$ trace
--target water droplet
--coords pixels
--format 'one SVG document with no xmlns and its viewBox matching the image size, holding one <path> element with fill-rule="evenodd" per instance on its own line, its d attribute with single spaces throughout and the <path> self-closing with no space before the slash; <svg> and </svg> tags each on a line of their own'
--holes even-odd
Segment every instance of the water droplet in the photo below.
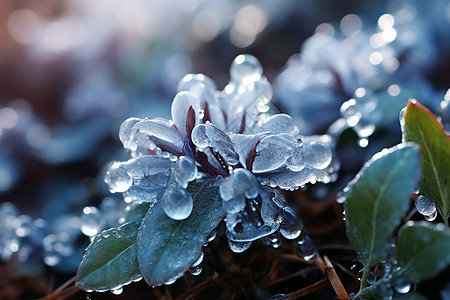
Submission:
<svg viewBox="0 0 450 300">
<path fill-rule="evenodd" d="M 377 279 L 376 275 L 372 272 L 370 272 L 368 276 L 366 282 L 367 280 L 367 283 L 371 285 L 375 283 Z"/>
<path fill-rule="evenodd" d="M 417 199 L 415 203 L 415 206 L 418 212 L 423 215 L 425 216 L 429 216 L 433 215 L 436 211 L 436 207 L 435 202 L 431 199 L 427 197 L 420 195 Z"/>
<path fill-rule="evenodd" d="M 314 243 L 303 231 L 301 235 L 302 239 L 297 243 L 296 252 L 297 256 L 298 256 L 306 261 L 308 261 L 312 259 L 316 256 L 316 247 Z"/>
<path fill-rule="evenodd" d="M 360 269 L 362 270 L 359 270 L 356 276 L 359 281 L 361 281 L 364 271 L 364 269 Z"/>
<path fill-rule="evenodd" d="M 409 292 L 411 288 L 411 284 L 404 279 L 400 279 L 395 285 L 394 288 L 397 293 L 401 294 L 405 294 Z"/>
<path fill-rule="evenodd" d="M 108 185 L 111 193 L 124 192 L 128 190 L 131 186 L 133 182 L 132 176 L 128 172 L 126 168 L 123 164 L 119 162 L 115 162 L 110 168 L 106 174 L 104 180 Z"/>
<path fill-rule="evenodd" d="M 206 133 L 206 125 L 204 124 L 197 124 L 192 131 L 191 136 L 192 141 L 197 147 L 201 148 L 205 148 L 211 146 L 211 142 Z"/>
<path fill-rule="evenodd" d="M 354 127 L 359 122 L 361 118 L 361 114 L 357 111 L 356 106 L 356 100 L 354 99 L 350 99 L 342 104 L 340 109 L 341 115 L 345 120 L 350 127 Z"/>
<path fill-rule="evenodd" d="M 198 266 L 191 267 L 187 270 L 193 275 L 196 276 L 200 274 L 202 270 L 202 266 L 200 265 L 196 265 Z"/>
<path fill-rule="evenodd" d="M 297 238 L 300 234 L 303 228 L 303 224 L 301 219 L 300 218 L 293 209 L 289 208 L 290 207 L 285 207 L 282 212 L 283 218 L 283 220 L 280 225 L 280 232 L 285 238 L 289 239 L 293 239 Z"/>
<path fill-rule="evenodd" d="M 114 289 L 113 290 L 112 288 L 111 293 L 115 295 L 119 295 L 122 294 L 123 290 L 123 287 L 119 287 Z"/>
<path fill-rule="evenodd" d="M 83 208 L 83 212 L 80 218 L 81 228 L 82 233 L 89 237 L 92 237 L 98 234 L 103 228 L 105 223 L 99 211 L 96 207 L 90 206 Z"/>
<path fill-rule="evenodd" d="M 213 229 L 215 230 L 211 231 L 212 232 L 208 235 L 207 240 L 208 243 L 212 241 L 216 238 L 217 234 L 217 230 Z"/>
<path fill-rule="evenodd" d="M 233 62 L 230 68 L 230 76 L 232 80 L 237 83 L 246 83 L 260 79 L 263 71 L 262 67 L 258 60 L 254 56 L 246 54 L 243 54 L 236 57 Z"/>
<path fill-rule="evenodd" d="M 424 216 L 427 221 L 431 222 L 435 220 L 437 216 L 437 211 L 438 210 L 434 211 L 434 213 L 430 215 L 426 215 Z"/>
<path fill-rule="evenodd" d="M 191 214 L 193 207 L 193 200 L 191 194 L 185 189 L 179 186 L 173 186 L 165 191 L 162 201 L 162 206 L 165 213 L 171 218 L 175 220 L 182 220 L 187 218 Z"/>
<path fill-rule="evenodd" d="M 307 165 L 317 169 L 324 169 L 330 165 L 332 159 L 332 155 L 330 147 L 324 143 L 317 141 L 311 141 L 313 142 L 303 144 L 303 152 Z"/>
<path fill-rule="evenodd" d="M 336 199 L 337 203 L 341 204 L 345 202 L 346 198 L 347 197 L 345 197 L 343 192 L 339 192 L 337 193 L 337 197 Z"/>
<path fill-rule="evenodd" d="M 196 178 L 197 174 L 197 167 L 194 161 L 190 158 L 185 156 L 181 156 L 177 162 L 175 166 L 175 178 L 178 183 L 185 188 L 186 188 L 189 182 L 194 180 Z"/>
</svg>

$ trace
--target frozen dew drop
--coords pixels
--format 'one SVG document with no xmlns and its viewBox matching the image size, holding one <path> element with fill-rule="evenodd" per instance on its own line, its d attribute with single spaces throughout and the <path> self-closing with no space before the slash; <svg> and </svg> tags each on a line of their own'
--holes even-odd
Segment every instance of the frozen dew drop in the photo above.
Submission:
<svg viewBox="0 0 450 300">
<path fill-rule="evenodd" d="M 187 187 L 188 183 L 188 182 L 192 181 L 196 178 L 197 174 L 197 167 L 194 161 L 190 158 L 186 156 L 181 156 L 177 162 L 175 166 L 175 178 L 178 183 L 185 188 Z"/>
<path fill-rule="evenodd" d="M 294 151 L 292 155 L 286 160 L 286 164 L 289 169 L 295 172 L 299 172 L 300 171 L 305 167 L 306 163 L 305 158 L 302 152 L 300 151 Z"/>
<path fill-rule="evenodd" d="M 418 212 L 423 215 L 426 216 L 430 216 L 436 213 L 436 207 L 435 202 L 431 199 L 427 197 L 420 195 L 417 199 L 415 203 L 415 206 Z"/>
<path fill-rule="evenodd" d="M 409 292 L 411 288 L 411 284 L 404 279 L 400 279 L 395 285 L 394 288 L 397 293 L 401 294 L 405 294 Z"/>
<path fill-rule="evenodd" d="M 136 118 L 129 118 L 122 123 L 119 130 L 119 138 L 123 145 L 125 149 L 131 149 L 132 147 L 130 139 L 132 127 L 139 122 L 143 120 L 142 119 Z"/>
<path fill-rule="evenodd" d="M 200 265 L 196 265 L 198 266 L 191 267 L 187 270 L 193 275 L 196 276 L 200 274 L 202 270 L 202 266 Z"/>
<path fill-rule="evenodd" d="M 204 124 L 198 124 L 200 125 L 196 125 L 192 131 L 191 136 L 192 141 L 197 147 L 201 148 L 205 148 L 211 146 L 211 142 L 206 133 L 206 125 Z"/>
<path fill-rule="evenodd" d="M 212 231 L 211 232 L 208 236 L 207 239 L 208 244 L 210 242 L 211 242 L 216 238 L 217 234 L 217 230 L 215 229 Z"/>
<path fill-rule="evenodd" d="M 233 252 L 238 253 L 240 253 L 246 251 L 250 246 L 252 242 L 236 242 L 229 239 L 228 240 L 229 247 Z"/>
<path fill-rule="evenodd" d="M 317 141 L 312 141 L 312 142 L 304 144 L 303 149 L 304 156 L 307 164 L 312 167 L 318 169 L 324 169 L 330 165 L 332 159 L 332 155 L 330 147 L 324 143 Z"/>
<path fill-rule="evenodd" d="M 368 284 L 370 284 L 371 285 L 375 283 L 377 279 L 375 274 L 372 272 L 370 272 L 366 280 Z"/>
<path fill-rule="evenodd" d="M 344 193 L 340 192 L 338 192 L 337 195 L 336 202 L 340 204 L 344 203 L 346 199 L 346 196 L 345 198 Z"/>
<path fill-rule="evenodd" d="M 163 209 L 167 216 L 175 220 L 182 220 L 187 218 L 191 214 L 193 207 L 193 200 L 191 194 L 185 189 L 179 186 L 173 186 L 165 191 L 162 201 L 162 205 Z"/>
<path fill-rule="evenodd" d="M 356 275 L 357 279 L 360 281 L 361 281 L 364 271 L 364 269 L 362 269 L 358 271 Z"/>
<path fill-rule="evenodd" d="M 122 294 L 123 290 L 123 287 L 119 287 L 114 289 L 113 290 L 112 288 L 111 293 L 115 295 L 119 295 Z"/>
<path fill-rule="evenodd" d="M 26 215 L 20 215 L 15 221 L 15 234 L 19 237 L 25 237 L 29 235 L 32 230 L 34 226 L 34 222 L 32 218 L 30 216 Z"/>
<path fill-rule="evenodd" d="M 429 215 L 426 215 L 424 216 L 427 221 L 431 222 L 435 220 L 437 216 L 437 210 L 435 210 L 433 214 Z"/>
<path fill-rule="evenodd" d="M 360 121 L 361 117 L 361 115 L 356 108 L 356 100 L 354 99 L 350 99 L 342 104 L 340 108 L 340 112 L 342 117 L 346 120 L 347 123 L 350 127 L 354 127 Z"/>
<path fill-rule="evenodd" d="M 285 207 L 282 212 L 283 218 L 283 220 L 280 225 L 280 232 L 285 238 L 289 239 L 293 239 L 297 238 L 300 234 L 303 228 L 303 224 L 301 219 L 299 217 L 294 210 L 288 207 Z"/>
<path fill-rule="evenodd" d="M 403 128 L 405 121 L 405 116 L 406 110 L 407 108 L 405 107 L 400 111 L 399 116 L 399 121 L 402 127 Z"/>
<path fill-rule="evenodd" d="M 201 264 L 204 258 L 204 253 L 202 250 L 201 253 L 197 259 L 191 266 L 191 267 L 195 267 Z"/>
<path fill-rule="evenodd" d="M 110 168 L 106 174 L 104 181 L 108 184 L 109 188 L 112 193 L 119 192 L 124 192 L 128 190 L 131 186 L 133 182 L 133 179 L 131 175 L 127 170 L 126 167 L 119 162 L 115 162 Z"/>
<path fill-rule="evenodd" d="M 308 261 L 312 259 L 316 256 L 316 247 L 313 241 L 306 234 L 302 234 L 302 239 L 297 243 L 296 252 L 297 256 L 298 256 L 306 261 Z"/>
<path fill-rule="evenodd" d="M 105 224 L 101 214 L 97 208 L 92 206 L 87 206 L 89 207 L 84 207 L 83 212 L 80 218 L 81 228 L 82 233 L 89 237 L 92 237 L 98 234 L 103 228 Z"/>
<path fill-rule="evenodd" d="M 230 74 L 232 81 L 239 83 L 246 83 L 260 79 L 263 71 L 262 67 L 260 63 L 253 55 L 243 54 L 236 57 L 233 62 L 230 68 Z"/>
</svg>

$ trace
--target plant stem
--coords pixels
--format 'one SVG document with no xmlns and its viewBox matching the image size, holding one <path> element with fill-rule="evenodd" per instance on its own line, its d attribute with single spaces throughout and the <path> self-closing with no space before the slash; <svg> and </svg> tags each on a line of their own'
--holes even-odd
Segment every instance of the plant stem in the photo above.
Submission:
<svg viewBox="0 0 450 300">
<path fill-rule="evenodd" d="M 383 282 L 383 281 L 384 280 L 380 279 L 372 285 L 368 287 L 366 287 L 360 288 L 360 289 L 356 295 L 352 298 L 352 300 L 356 300 L 357 299 L 362 295 L 364 294 L 366 290 L 374 288 Z"/>
<path fill-rule="evenodd" d="M 365 266 L 363 273 L 362 278 L 361 276 L 360 291 L 364 289 L 365 289 L 367 280 L 368 277 L 370 272 L 370 268 L 366 268 Z"/>
</svg>

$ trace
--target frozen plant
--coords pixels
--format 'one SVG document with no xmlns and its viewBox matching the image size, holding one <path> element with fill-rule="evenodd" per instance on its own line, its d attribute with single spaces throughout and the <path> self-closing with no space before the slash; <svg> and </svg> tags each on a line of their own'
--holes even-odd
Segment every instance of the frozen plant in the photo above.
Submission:
<svg viewBox="0 0 450 300">
<path fill-rule="evenodd" d="M 187 74 L 178 85 L 179 92 L 172 102 L 172 120 L 129 118 L 120 127 L 119 137 L 130 157 L 129 161 L 112 163 L 104 179 L 111 191 L 123 193 L 125 201 L 132 204 L 121 227 L 108 230 L 95 237 L 86 251 L 78 273 L 77 286 L 86 290 L 114 290 L 142 276 L 152 286 L 172 283 L 188 269 L 194 274 L 201 273 L 202 247 L 214 238 L 217 225 L 224 218 L 226 222 L 226 233 L 231 251 L 244 252 L 254 240 L 261 239 L 279 247 L 279 233 L 289 239 L 296 239 L 302 232 L 303 224 L 296 212 L 288 207 L 284 198 L 275 188 L 293 190 L 315 181 L 327 182 L 334 180 L 338 164 L 332 157 L 333 140 L 328 136 L 301 137 L 290 116 L 283 114 L 269 115 L 272 87 L 264 76 L 259 61 L 251 55 L 238 55 L 230 68 L 231 80 L 222 91 L 217 91 L 214 82 L 203 74 Z M 308 259 L 315 254 L 308 245 Z M 301 240 L 308 241 L 304 232 Z"/>
</svg>

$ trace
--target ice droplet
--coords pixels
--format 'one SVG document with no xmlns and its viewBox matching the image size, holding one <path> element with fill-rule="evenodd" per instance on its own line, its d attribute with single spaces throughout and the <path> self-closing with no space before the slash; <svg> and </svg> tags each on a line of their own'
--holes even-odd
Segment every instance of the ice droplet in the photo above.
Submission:
<svg viewBox="0 0 450 300">
<path fill-rule="evenodd" d="M 399 121 L 402 128 L 403 128 L 405 121 L 405 116 L 406 110 L 407 108 L 405 107 L 400 111 L 399 116 Z"/>
<path fill-rule="evenodd" d="M 427 197 L 420 195 L 417 199 L 415 203 L 415 206 L 418 212 L 423 215 L 425 216 L 429 216 L 433 215 L 436 211 L 436 207 L 435 202 L 431 199 Z"/>
<path fill-rule="evenodd" d="M 191 267 L 187 270 L 193 275 L 196 276 L 200 274 L 202 270 L 202 266 L 200 265 L 196 265 L 198 266 Z"/>
<path fill-rule="evenodd" d="M 330 147 L 324 143 L 317 141 L 311 141 L 313 142 L 303 144 L 303 151 L 306 161 L 307 165 L 317 169 L 324 169 L 330 165 L 332 159 L 332 155 Z"/>
<path fill-rule="evenodd" d="M 394 287 L 395 291 L 400 294 L 405 294 L 409 292 L 411 288 L 411 284 L 404 279 L 400 279 L 396 284 Z"/>
<path fill-rule="evenodd" d="M 342 104 L 340 110 L 342 116 L 346 121 L 349 126 L 354 127 L 359 122 L 361 118 L 361 114 L 357 111 L 356 106 L 356 100 L 354 99 L 350 99 Z"/>
<path fill-rule="evenodd" d="M 198 124 L 200 125 L 196 125 L 192 131 L 191 136 L 192 141 L 197 147 L 201 148 L 205 148 L 210 146 L 211 144 L 210 140 L 207 135 L 206 132 L 206 125 L 204 124 Z"/>
<path fill-rule="evenodd" d="M 312 259 L 316 256 L 316 247 L 314 243 L 309 237 L 309 236 L 303 233 L 302 234 L 302 239 L 297 243 L 296 252 L 297 256 L 298 256 L 306 261 L 308 261 Z"/>
<path fill-rule="evenodd" d="M 114 289 L 113 290 L 112 288 L 111 293 L 115 295 L 119 295 L 122 294 L 123 290 L 123 287 L 119 287 Z"/>
<path fill-rule="evenodd" d="M 243 252 L 249 248 L 252 242 L 236 242 L 229 239 L 228 240 L 229 247 L 233 252 L 238 253 L 239 253 Z"/>
<path fill-rule="evenodd" d="M 434 221 L 436 219 L 437 215 L 437 210 L 435 210 L 433 214 L 429 215 L 425 215 L 425 219 L 430 222 Z"/>
<path fill-rule="evenodd" d="M 220 187 L 220 192 L 221 198 L 225 201 L 238 197 L 242 198 L 244 196 L 248 198 L 255 198 L 258 194 L 258 184 L 255 177 L 251 172 L 247 170 L 242 168 L 238 168 L 229 176 L 223 182 Z"/>
<path fill-rule="evenodd" d="M 283 216 L 283 220 L 280 225 L 280 232 L 285 238 L 289 239 L 293 239 L 297 238 L 300 234 L 302 229 L 303 229 L 303 225 L 302 221 L 299 217 L 294 210 L 286 206 L 283 210 L 282 214 Z"/>
<path fill-rule="evenodd" d="M 194 161 L 190 158 L 186 156 L 181 156 L 175 166 L 175 178 L 178 183 L 185 188 L 186 188 L 189 182 L 194 180 L 196 178 L 197 174 L 197 167 Z"/>
<path fill-rule="evenodd" d="M 124 192 L 128 190 L 131 186 L 133 182 L 132 176 L 128 172 L 126 168 L 122 163 L 118 162 L 114 162 L 106 174 L 104 181 L 108 184 L 111 193 Z"/>
<path fill-rule="evenodd" d="M 243 54 L 236 57 L 233 62 L 230 68 L 230 76 L 233 81 L 239 83 L 246 83 L 257 80 L 261 77 L 263 70 L 261 65 L 259 61 L 253 55 Z"/>
<path fill-rule="evenodd" d="M 344 193 L 340 192 L 338 192 L 337 195 L 336 202 L 340 204 L 344 203 L 346 199 L 346 196 L 345 198 Z"/>
<path fill-rule="evenodd" d="M 103 228 L 105 223 L 100 213 L 97 208 L 92 206 L 88 206 L 83 209 L 83 212 L 80 218 L 81 228 L 82 233 L 90 237 L 97 235 Z"/>
<path fill-rule="evenodd" d="M 370 272 L 366 280 L 368 284 L 372 285 L 373 284 L 375 283 L 377 279 L 376 275 L 372 272 Z"/>
<path fill-rule="evenodd" d="M 175 220 L 182 220 L 187 218 L 191 214 L 193 207 L 193 200 L 191 194 L 185 189 L 179 186 L 173 186 L 165 191 L 162 201 L 162 206 L 165 213 L 171 218 Z"/>
</svg>

